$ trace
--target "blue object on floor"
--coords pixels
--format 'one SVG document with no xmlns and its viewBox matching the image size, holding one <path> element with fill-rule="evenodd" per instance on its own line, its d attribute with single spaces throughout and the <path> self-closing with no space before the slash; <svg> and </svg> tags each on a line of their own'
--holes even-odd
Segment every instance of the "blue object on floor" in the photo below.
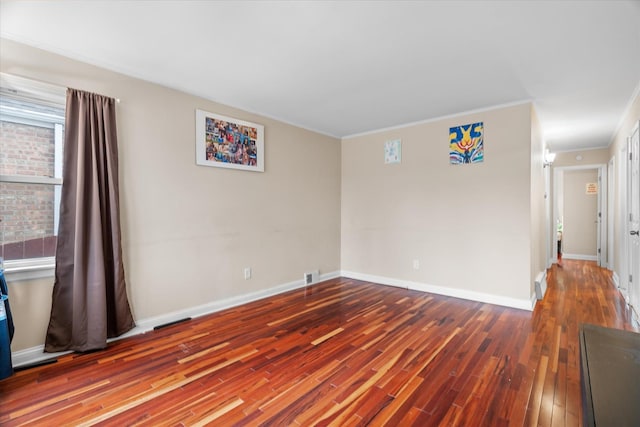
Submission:
<svg viewBox="0 0 640 427">
<path fill-rule="evenodd" d="M 0 380 L 11 376 L 13 373 L 10 344 L 13 337 L 14 329 L 8 298 L 8 288 L 4 276 L 3 270 L 0 270 Z"/>
</svg>

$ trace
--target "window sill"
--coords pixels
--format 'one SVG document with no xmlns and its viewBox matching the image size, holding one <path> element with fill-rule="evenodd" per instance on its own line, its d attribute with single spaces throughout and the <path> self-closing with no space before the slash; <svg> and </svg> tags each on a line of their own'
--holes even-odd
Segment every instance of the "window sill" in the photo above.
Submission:
<svg viewBox="0 0 640 427">
<path fill-rule="evenodd" d="M 55 269 L 55 257 L 48 257 L 46 258 L 42 258 L 25 260 L 7 261 L 4 262 L 4 273 L 6 280 L 11 282 L 29 280 L 33 279 L 54 277 Z"/>
</svg>

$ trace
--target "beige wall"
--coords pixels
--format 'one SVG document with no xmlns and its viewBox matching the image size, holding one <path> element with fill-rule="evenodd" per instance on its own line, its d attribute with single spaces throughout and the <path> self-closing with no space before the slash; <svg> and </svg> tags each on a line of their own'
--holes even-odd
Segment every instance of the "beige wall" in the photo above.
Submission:
<svg viewBox="0 0 640 427">
<path fill-rule="evenodd" d="M 119 143 L 122 235 L 128 291 L 135 319 L 143 319 L 266 289 L 301 279 L 304 272 L 318 269 L 321 274 L 340 270 L 340 144 L 339 140 L 173 90 L 2 39 L 0 71 L 51 83 L 90 91 L 122 99 L 117 109 Z M 265 173 L 195 166 L 195 112 L 197 108 L 263 124 L 265 128 Z M 16 316 L 16 335 L 12 351 L 42 344 L 48 320 L 52 279 L 11 283 L 12 308 Z M 252 279 L 243 280 L 243 267 L 252 267 Z"/>
<path fill-rule="evenodd" d="M 9 294 L 12 313 L 15 326 L 15 333 L 11 346 L 13 352 L 43 344 L 51 310 L 53 278 L 47 278 L 16 282 L 8 281 Z"/>
<path fill-rule="evenodd" d="M 552 166 L 553 168 L 560 167 L 594 165 L 605 165 L 609 160 L 609 148 L 599 148 L 601 149 L 580 150 L 574 151 L 558 152 Z M 577 158 L 581 157 L 581 159 Z"/>
<path fill-rule="evenodd" d="M 513 106 L 440 120 L 346 139 L 342 143 L 342 270 L 352 272 L 525 300 L 530 299 L 532 271 L 531 221 L 531 104 Z M 448 158 L 449 127 L 484 121 L 485 159 L 484 163 L 465 165 L 450 165 Z M 402 139 L 402 164 L 384 165 L 383 154 L 384 141 L 398 138 Z M 413 269 L 413 260 L 419 260 L 420 270 Z"/>
<path fill-rule="evenodd" d="M 563 256 L 576 255 L 582 257 L 595 257 L 597 253 L 597 195 L 586 195 L 586 183 L 597 183 L 598 173 L 596 169 L 588 169 L 584 170 L 568 170 L 563 173 L 563 237 L 562 246 Z"/>
</svg>

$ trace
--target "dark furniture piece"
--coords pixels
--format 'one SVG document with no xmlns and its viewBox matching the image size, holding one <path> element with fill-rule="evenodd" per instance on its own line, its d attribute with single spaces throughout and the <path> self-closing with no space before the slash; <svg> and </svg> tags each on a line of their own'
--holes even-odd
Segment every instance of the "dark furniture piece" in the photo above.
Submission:
<svg viewBox="0 0 640 427">
<path fill-rule="evenodd" d="M 598 426 L 635 427 L 640 426 L 640 334 L 632 332 L 602 327 L 589 324 L 581 324 L 580 331 L 581 374 L 583 417 L 585 426 Z"/>
</svg>

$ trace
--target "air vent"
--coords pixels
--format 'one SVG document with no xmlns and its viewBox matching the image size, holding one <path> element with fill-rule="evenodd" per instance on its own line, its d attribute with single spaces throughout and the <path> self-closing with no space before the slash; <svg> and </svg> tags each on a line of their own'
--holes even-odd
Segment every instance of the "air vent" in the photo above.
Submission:
<svg viewBox="0 0 640 427">
<path fill-rule="evenodd" d="M 304 284 L 307 285 L 317 282 L 319 273 L 319 271 L 315 270 L 317 271 L 308 272 L 304 273 Z"/>
</svg>

